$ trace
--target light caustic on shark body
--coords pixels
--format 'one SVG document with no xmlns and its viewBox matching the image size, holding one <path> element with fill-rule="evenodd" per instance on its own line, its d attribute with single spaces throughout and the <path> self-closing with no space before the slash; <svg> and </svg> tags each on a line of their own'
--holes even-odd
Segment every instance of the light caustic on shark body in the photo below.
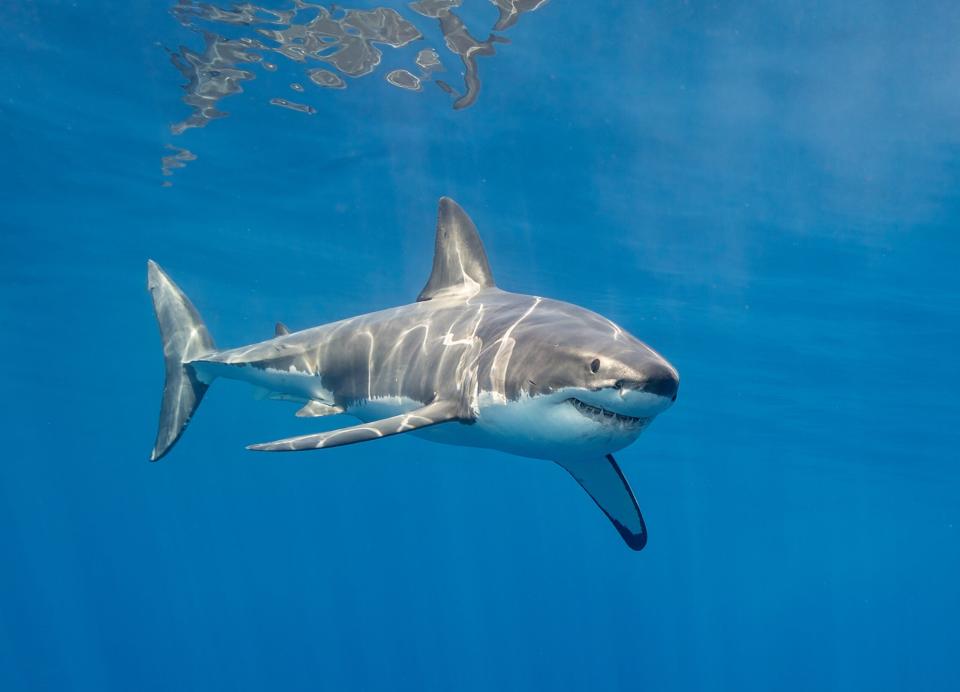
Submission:
<svg viewBox="0 0 960 692">
<path fill-rule="evenodd" d="M 235 349 L 217 350 L 195 307 L 154 261 L 148 262 L 148 280 L 163 341 L 167 376 L 153 461 L 163 457 L 178 440 L 210 384 L 218 377 L 247 381 L 271 398 L 298 402 L 298 416 L 352 415 L 362 423 L 329 431 L 249 446 L 256 451 L 292 451 L 324 449 L 410 432 L 438 442 L 496 449 L 518 455 L 551 460 L 568 470 L 608 516 L 629 545 L 638 551 L 646 544 L 646 530 L 635 497 L 611 453 L 631 444 L 655 417 L 675 402 L 679 380 L 676 370 L 656 352 L 601 315 L 568 303 L 503 291 L 495 285 L 484 248 L 472 222 L 455 202 L 445 197 L 440 201 L 432 273 L 417 302 L 293 333 L 278 323 L 274 338 Z"/>
</svg>

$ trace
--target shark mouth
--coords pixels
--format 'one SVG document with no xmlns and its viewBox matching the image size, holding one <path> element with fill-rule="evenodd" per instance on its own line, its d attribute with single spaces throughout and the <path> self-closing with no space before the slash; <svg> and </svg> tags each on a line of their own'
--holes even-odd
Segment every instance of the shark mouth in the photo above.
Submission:
<svg viewBox="0 0 960 692">
<path fill-rule="evenodd" d="M 599 407 L 593 406 L 585 403 L 575 398 L 569 398 L 567 401 L 573 405 L 581 414 L 602 424 L 618 424 L 628 428 L 641 430 L 648 424 L 651 419 L 642 417 L 634 417 L 621 414 Z"/>
</svg>

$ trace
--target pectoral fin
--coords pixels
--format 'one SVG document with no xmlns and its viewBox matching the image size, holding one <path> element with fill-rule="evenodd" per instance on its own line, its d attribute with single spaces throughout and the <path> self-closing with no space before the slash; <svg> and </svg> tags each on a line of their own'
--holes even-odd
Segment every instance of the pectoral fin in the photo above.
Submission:
<svg viewBox="0 0 960 692">
<path fill-rule="evenodd" d="M 457 403 L 443 401 L 433 403 L 411 412 L 372 422 L 326 432 L 289 438 L 261 444 L 249 445 L 247 449 L 255 451 L 296 451 L 329 448 L 371 440 L 419 429 L 440 423 L 457 420 Z"/>
<path fill-rule="evenodd" d="M 572 461 L 566 460 L 556 462 L 562 466 L 575 478 L 612 522 L 627 544 L 634 550 L 641 550 L 646 544 L 647 534 L 643 518 L 633 493 L 613 456 L 607 454 L 606 457 Z"/>
</svg>

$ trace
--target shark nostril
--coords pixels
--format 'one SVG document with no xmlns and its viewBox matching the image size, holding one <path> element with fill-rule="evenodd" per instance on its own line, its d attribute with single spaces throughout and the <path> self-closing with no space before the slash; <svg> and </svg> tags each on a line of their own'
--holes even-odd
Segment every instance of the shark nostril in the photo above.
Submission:
<svg viewBox="0 0 960 692">
<path fill-rule="evenodd" d="M 613 385 L 615 389 L 622 390 L 624 386 L 624 381 L 622 380 L 617 380 Z"/>
</svg>

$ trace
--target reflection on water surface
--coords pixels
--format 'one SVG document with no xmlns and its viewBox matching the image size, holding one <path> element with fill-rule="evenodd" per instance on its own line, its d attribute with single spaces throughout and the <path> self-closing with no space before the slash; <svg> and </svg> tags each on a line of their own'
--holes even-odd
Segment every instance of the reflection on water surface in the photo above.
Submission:
<svg viewBox="0 0 960 692">
<path fill-rule="evenodd" d="M 477 58 L 495 55 L 495 43 L 509 43 L 508 39 L 495 33 L 509 29 L 525 13 L 539 9 L 549 0 L 488 0 L 497 8 L 499 17 L 485 39 L 476 38 L 455 10 L 463 0 L 420 0 L 408 3 L 408 18 L 394 8 L 348 9 L 336 4 L 325 5 L 293 0 L 292 7 L 272 8 L 246 3 L 223 7 L 193 0 L 181 0 L 170 10 L 179 23 L 202 36 L 203 50 L 183 46 L 171 54 L 171 62 L 185 78 L 183 100 L 192 110 L 186 118 L 171 125 L 171 132 L 177 136 L 192 128 L 203 128 L 211 121 L 228 115 L 218 105 L 224 97 L 243 92 L 243 83 L 255 79 L 254 65 L 273 73 L 278 66 L 270 59 L 273 54 L 305 66 L 304 72 L 309 84 L 325 89 L 346 89 L 348 78 L 356 79 L 375 73 L 382 60 L 384 47 L 400 49 L 425 38 L 413 21 L 437 20 L 446 51 L 460 60 L 464 82 L 462 90 L 433 75 L 446 69 L 435 46 L 420 49 L 411 60 L 409 69 L 397 68 L 384 75 L 385 83 L 412 92 L 422 92 L 424 83 L 432 82 L 452 99 L 453 109 L 464 109 L 475 103 L 481 87 Z M 316 106 L 272 95 L 267 103 L 311 115 L 317 113 Z M 163 157 L 163 175 L 167 176 L 196 156 L 188 158 Z M 317 96 L 296 82 L 289 86 L 308 100 Z M 325 67 L 309 67 L 310 63 L 323 63 Z"/>
</svg>

